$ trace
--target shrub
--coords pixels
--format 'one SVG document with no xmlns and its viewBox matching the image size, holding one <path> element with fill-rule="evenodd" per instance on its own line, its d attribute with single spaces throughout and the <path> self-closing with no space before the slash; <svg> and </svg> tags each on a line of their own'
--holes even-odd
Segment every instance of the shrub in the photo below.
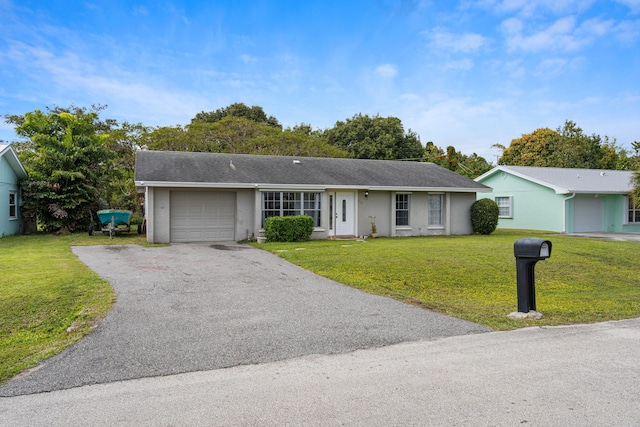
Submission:
<svg viewBox="0 0 640 427">
<path fill-rule="evenodd" d="M 265 235 L 268 241 L 281 242 L 296 242 L 309 240 L 314 228 L 314 222 L 313 218 L 307 215 L 301 215 L 297 216 L 286 216 L 282 217 L 278 216 L 270 217 L 266 219 L 264 227 Z"/>
<path fill-rule="evenodd" d="M 492 233 L 496 228 L 498 224 L 499 213 L 499 209 L 497 204 L 493 199 L 483 198 L 473 203 L 471 207 L 471 222 L 474 233 L 487 235 Z"/>
</svg>

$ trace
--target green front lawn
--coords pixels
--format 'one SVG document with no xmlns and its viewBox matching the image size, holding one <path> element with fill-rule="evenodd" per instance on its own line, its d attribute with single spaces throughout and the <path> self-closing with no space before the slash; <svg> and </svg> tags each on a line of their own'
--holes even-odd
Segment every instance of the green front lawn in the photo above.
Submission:
<svg viewBox="0 0 640 427">
<path fill-rule="evenodd" d="M 597 240 L 512 230 L 499 230 L 490 236 L 458 236 L 368 239 L 364 241 L 314 241 L 302 243 L 268 243 L 258 246 L 304 268 L 347 285 L 485 325 L 497 330 L 507 330 L 525 326 L 582 323 L 640 317 L 640 243 Z M 521 237 L 538 237 L 550 240 L 553 245 L 551 258 L 537 263 L 535 268 L 537 308 L 544 316 L 541 320 L 513 320 L 506 315 L 517 310 L 515 257 L 512 244 Z"/>
<path fill-rule="evenodd" d="M 71 250 L 71 246 L 78 245 L 145 243 L 144 237 L 132 232 L 109 239 L 108 235 L 96 234 L 90 237 L 87 233 L 58 236 L 41 234 L 0 238 L 0 384 L 22 371 L 59 352 L 91 331 L 93 324 L 107 314 L 116 298 L 112 287 L 79 261 Z"/>
</svg>

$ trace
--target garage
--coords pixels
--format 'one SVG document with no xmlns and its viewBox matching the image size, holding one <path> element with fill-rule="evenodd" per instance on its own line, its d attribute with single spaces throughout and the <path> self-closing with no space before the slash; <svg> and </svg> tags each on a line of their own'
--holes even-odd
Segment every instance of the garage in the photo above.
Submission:
<svg viewBox="0 0 640 427">
<path fill-rule="evenodd" d="M 601 198 L 576 198 L 574 201 L 574 232 L 599 232 L 603 231 L 603 202 Z"/>
<path fill-rule="evenodd" d="M 236 196 L 234 192 L 183 191 L 172 191 L 170 197 L 170 242 L 192 242 L 225 241 L 235 240 L 235 200 Z"/>
</svg>

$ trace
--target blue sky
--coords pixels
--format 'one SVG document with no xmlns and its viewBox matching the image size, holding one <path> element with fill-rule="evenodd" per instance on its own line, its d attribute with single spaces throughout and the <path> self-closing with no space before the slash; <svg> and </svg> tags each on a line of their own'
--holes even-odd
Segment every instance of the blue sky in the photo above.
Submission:
<svg viewBox="0 0 640 427">
<path fill-rule="evenodd" d="M 211 111 L 236 102 L 260 106 L 287 127 L 304 122 L 323 129 L 358 113 L 400 117 L 405 127 L 418 133 L 424 145 L 429 140 L 442 147 L 452 145 L 467 155 L 475 152 L 494 162 L 500 151 L 491 147 L 494 143 L 508 145 L 511 140 L 540 127 L 558 128 L 569 118 L 590 134 L 609 135 L 625 148 L 640 137 L 640 0 L 464 0 L 458 1 L 398 0 L 146 1 L 0 0 L 0 114 L 20 114 L 49 106 L 108 104 L 101 117 L 155 126 L 186 125 L 198 111 Z M 11 126 L 0 123 L 0 138 L 9 141 L 16 139 Z"/>
</svg>

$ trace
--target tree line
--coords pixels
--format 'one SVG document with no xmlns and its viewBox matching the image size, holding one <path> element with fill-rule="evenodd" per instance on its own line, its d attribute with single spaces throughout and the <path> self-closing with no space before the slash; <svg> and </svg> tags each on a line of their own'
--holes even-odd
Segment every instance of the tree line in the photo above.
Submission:
<svg viewBox="0 0 640 427">
<path fill-rule="evenodd" d="M 150 128 L 144 125 L 99 118 L 106 106 L 50 108 L 28 112 L 23 115 L 4 115 L 5 122 L 13 125 L 20 140 L 13 144 L 30 176 L 23 181 L 23 209 L 36 214 L 41 225 L 48 230 L 85 228 L 90 225 L 97 210 L 109 207 L 136 210 L 140 208 L 133 179 L 136 150 L 159 150 L 320 157 L 347 157 L 351 158 L 432 162 L 473 179 L 494 167 L 476 152 L 469 155 L 458 152 L 453 146 L 439 147 L 430 141 L 423 145 L 418 134 L 404 127 L 399 118 L 357 114 L 326 129 L 315 129 L 305 122 L 285 129 L 274 116 L 267 115 L 261 107 L 236 103 L 214 111 L 197 113 L 188 125 Z M 566 121 L 563 127 L 553 130 L 543 128 L 514 139 L 508 147 L 497 145 L 503 152 L 499 164 L 636 170 L 640 170 L 640 143 L 633 142 L 633 152 L 617 147 L 615 140 L 597 135 L 586 135 L 574 122 Z"/>
</svg>

